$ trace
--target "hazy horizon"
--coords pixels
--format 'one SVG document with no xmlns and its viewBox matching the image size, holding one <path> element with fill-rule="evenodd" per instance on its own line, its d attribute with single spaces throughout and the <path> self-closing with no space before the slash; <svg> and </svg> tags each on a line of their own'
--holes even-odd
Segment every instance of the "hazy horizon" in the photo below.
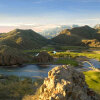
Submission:
<svg viewBox="0 0 100 100">
<path fill-rule="evenodd" d="M 4 1 L 0 1 L 0 32 L 7 32 L 17 28 L 26 29 L 32 29 L 38 32 L 44 30 L 44 29 L 53 28 L 60 25 L 70 25 L 74 24 L 79 25 L 88 25 L 93 26 L 100 23 L 100 0 L 2 0 Z"/>
</svg>

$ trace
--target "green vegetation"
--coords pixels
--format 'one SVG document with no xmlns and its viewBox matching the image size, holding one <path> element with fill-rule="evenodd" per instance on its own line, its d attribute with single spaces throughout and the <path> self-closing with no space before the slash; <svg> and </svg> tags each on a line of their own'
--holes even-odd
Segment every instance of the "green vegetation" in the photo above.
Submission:
<svg viewBox="0 0 100 100">
<path fill-rule="evenodd" d="M 5 45 L 16 48 L 21 49 L 30 49 L 39 48 L 47 44 L 48 40 L 39 34 L 35 32 L 32 30 L 26 30 L 16 29 L 12 31 L 4 34 L 1 34 L 0 39 L 0 45 Z"/>
<path fill-rule="evenodd" d="M 48 47 L 44 47 L 40 49 L 27 50 L 23 50 L 24 53 L 31 55 L 33 55 L 33 56 L 38 53 L 44 51 L 48 52 L 49 51 L 53 51 L 54 49 L 54 47 L 52 47 L 46 46 Z"/>
<path fill-rule="evenodd" d="M 31 62 L 32 61 L 32 57 L 24 53 L 20 50 L 15 48 L 10 47 L 5 45 L 1 45 L 0 48 L 0 65 L 5 66 L 18 65 L 20 65 L 27 62 Z"/>
<path fill-rule="evenodd" d="M 38 87 L 39 88 L 43 82 L 43 79 L 38 79 L 33 81 L 31 78 L 24 78 L 24 79 L 19 77 L 13 76 L 2 76 L 1 74 L 0 79 L 0 100 L 22 100 L 22 98 L 26 95 L 34 95 Z"/>
<path fill-rule="evenodd" d="M 64 30 L 57 36 L 52 39 L 49 40 L 37 33 L 32 30 L 26 30 L 16 29 L 7 33 L 1 34 L 0 35 L 0 45 L 6 45 L 11 47 L 20 49 L 29 50 L 40 49 L 42 47 L 46 45 L 52 44 L 55 45 L 53 44 L 58 44 L 59 46 L 63 45 L 72 46 L 88 46 L 87 42 L 83 43 L 82 40 L 92 40 L 94 39 L 98 42 L 92 41 L 94 42 L 88 45 L 95 47 L 94 46 L 98 47 L 100 39 L 100 34 L 98 34 L 98 32 L 99 30 L 92 28 L 88 26 L 82 26 L 84 27 L 79 27 L 70 29 L 66 29 Z M 64 49 L 65 51 L 65 46 Z M 45 49 L 47 50 L 46 47 Z M 60 44 L 62 45 L 59 45 Z"/>
<path fill-rule="evenodd" d="M 28 54 L 33 56 L 34 55 L 40 52 L 44 51 L 48 52 L 57 51 L 65 51 L 69 50 L 80 51 L 78 52 L 83 51 L 88 49 L 88 47 L 78 46 L 66 46 L 52 45 L 48 46 L 50 45 L 40 48 L 42 49 L 37 49 L 27 50 L 23 50 L 24 53 Z"/>
<path fill-rule="evenodd" d="M 75 52 L 58 52 L 55 54 L 50 53 L 50 55 L 52 55 L 54 57 L 59 57 L 57 58 L 64 57 L 69 57 L 74 58 L 78 56 L 85 56 L 89 58 L 94 58 L 98 60 L 100 60 L 100 54 L 96 54 L 85 52 L 81 53 Z"/>
<path fill-rule="evenodd" d="M 99 94 L 100 94 L 100 72 L 90 71 L 86 72 L 84 72 L 85 78 L 86 81 L 90 89 L 91 88 L 92 89 Z"/>
<path fill-rule="evenodd" d="M 60 45 L 64 45 L 62 44 L 69 46 L 85 46 L 98 47 L 100 45 L 99 41 L 100 43 L 100 33 L 99 35 L 97 29 L 92 28 L 86 25 L 87 26 L 78 27 L 70 29 L 66 29 L 61 32 L 60 33 L 59 35 L 53 38 L 52 37 L 52 41 L 53 41 L 58 44 Z M 85 40 L 83 39 L 88 40 L 92 40 L 93 42 L 92 44 L 92 42 L 88 44 L 88 43 L 85 42 L 85 43 L 81 40 Z M 95 40 L 98 42 L 94 42 L 94 38 Z"/>
<path fill-rule="evenodd" d="M 64 51 L 69 50 L 80 51 L 78 52 L 89 49 L 88 47 L 80 46 L 62 46 L 56 45 L 54 46 L 55 50 L 60 50 Z"/>
<path fill-rule="evenodd" d="M 72 59 L 66 59 L 68 58 L 64 59 L 59 59 L 53 63 L 58 64 L 64 64 L 69 65 L 67 64 L 74 66 L 78 66 L 78 62 Z"/>
</svg>

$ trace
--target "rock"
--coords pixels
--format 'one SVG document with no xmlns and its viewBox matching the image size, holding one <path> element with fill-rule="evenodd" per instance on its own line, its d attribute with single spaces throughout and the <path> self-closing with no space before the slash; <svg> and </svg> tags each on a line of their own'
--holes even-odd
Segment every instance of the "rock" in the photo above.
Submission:
<svg viewBox="0 0 100 100">
<path fill-rule="evenodd" d="M 99 100 L 95 93 L 96 92 L 94 92 L 88 88 L 87 84 L 86 84 L 84 75 L 80 72 L 76 71 L 73 67 L 65 65 L 61 65 L 63 66 L 53 68 L 52 70 L 48 72 L 48 78 L 45 78 L 44 82 L 40 89 L 39 99 L 37 100 Z"/>
<path fill-rule="evenodd" d="M 94 47 L 100 47 L 100 42 L 96 39 L 93 39 L 89 40 L 82 40 L 82 42 L 85 46 Z"/>
<path fill-rule="evenodd" d="M 34 57 L 34 61 L 40 63 L 45 63 L 53 61 L 53 57 L 48 54 L 49 53 L 42 51 L 44 52 L 41 52 L 38 54 L 39 55 Z"/>
<path fill-rule="evenodd" d="M 22 65 L 24 63 L 29 61 L 28 56 L 26 55 L 22 52 L 21 51 L 21 50 L 14 48 L 9 47 L 4 45 L 5 46 L 0 46 L 0 66 L 7 66 L 18 65 Z"/>
</svg>

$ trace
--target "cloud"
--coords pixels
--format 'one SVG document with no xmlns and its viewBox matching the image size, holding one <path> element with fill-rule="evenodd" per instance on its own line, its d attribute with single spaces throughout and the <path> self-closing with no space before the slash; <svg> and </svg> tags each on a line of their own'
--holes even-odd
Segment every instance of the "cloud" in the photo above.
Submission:
<svg viewBox="0 0 100 100">
<path fill-rule="evenodd" d="M 41 25 L 27 24 L 15 24 L 17 25 L 13 24 L 7 24 L 1 25 L 0 23 L 0 30 L 1 34 L 3 32 L 8 32 L 12 30 L 17 28 L 24 29 L 32 29 L 37 32 L 40 32 L 44 30 L 52 28 L 59 27 L 60 25 L 55 24 Z"/>
</svg>

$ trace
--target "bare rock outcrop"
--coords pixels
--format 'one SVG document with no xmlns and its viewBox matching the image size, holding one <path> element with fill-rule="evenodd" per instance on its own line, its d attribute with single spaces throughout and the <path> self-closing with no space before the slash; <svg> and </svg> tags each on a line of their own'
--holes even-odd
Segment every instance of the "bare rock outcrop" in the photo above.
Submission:
<svg viewBox="0 0 100 100">
<path fill-rule="evenodd" d="M 65 65 L 61 65 L 63 66 L 53 68 L 48 74 L 48 78 L 45 79 L 43 84 L 40 89 L 40 92 L 38 100 L 100 100 L 95 93 L 96 92 L 94 92 L 90 89 L 88 87 L 85 81 L 85 78 L 83 74 L 75 70 L 73 67 Z"/>
<path fill-rule="evenodd" d="M 34 57 L 34 61 L 40 63 L 45 63 L 53 61 L 53 57 L 46 52 L 44 51 L 42 52 L 40 52 L 38 56 Z"/>
</svg>

